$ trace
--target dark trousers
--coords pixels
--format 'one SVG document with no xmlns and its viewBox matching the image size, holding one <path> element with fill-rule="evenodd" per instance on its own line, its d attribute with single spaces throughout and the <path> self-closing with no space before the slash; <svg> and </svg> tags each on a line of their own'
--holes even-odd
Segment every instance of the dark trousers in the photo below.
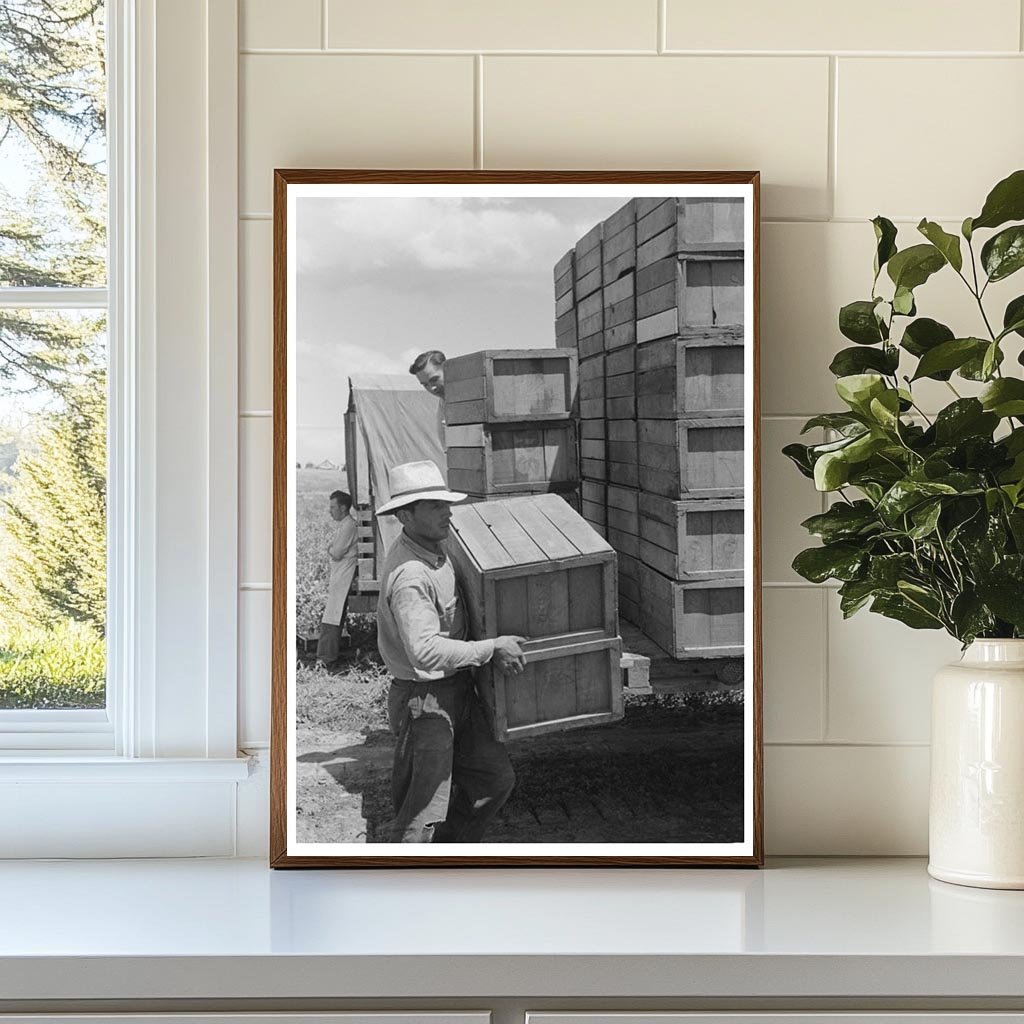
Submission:
<svg viewBox="0 0 1024 1024">
<path fill-rule="evenodd" d="M 394 757 L 392 787 L 395 817 L 392 827 L 392 841 L 405 843 L 428 842 L 479 843 L 487 826 L 511 794 L 516 779 L 504 745 L 494 739 L 469 671 L 432 682 L 393 680 L 388 694 L 389 725 L 398 738 Z"/>
</svg>

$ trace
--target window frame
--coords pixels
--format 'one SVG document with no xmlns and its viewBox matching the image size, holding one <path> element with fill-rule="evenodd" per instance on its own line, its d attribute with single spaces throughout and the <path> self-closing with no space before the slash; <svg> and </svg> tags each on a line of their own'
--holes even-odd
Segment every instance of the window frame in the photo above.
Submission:
<svg viewBox="0 0 1024 1024">
<path fill-rule="evenodd" d="M 182 6 L 157 0 L 107 0 L 108 180 L 108 288 L 97 289 L 5 289 L 0 301 L 58 308 L 104 308 L 108 311 L 107 708 L 0 712 L 0 812 L 7 781 L 95 780 L 102 790 L 112 780 L 236 782 L 248 776 L 248 761 L 237 756 L 238 455 L 237 228 L 237 0 L 194 0 Z M 189 449 L 188 479 L 181 485 L 182 467 L 165 457 L 168 424 L 181 424 L 203 440 Z M 160 512 L 176 484 L 186 487 L 181 517 Z M 187 320 L 182 311 L 182 276 L 201 315 Z M 183 650 L 183 668 L 168 663 L 168 651 Z M 175 545 L 187 553 L 179 569 Z"/>
</svg>

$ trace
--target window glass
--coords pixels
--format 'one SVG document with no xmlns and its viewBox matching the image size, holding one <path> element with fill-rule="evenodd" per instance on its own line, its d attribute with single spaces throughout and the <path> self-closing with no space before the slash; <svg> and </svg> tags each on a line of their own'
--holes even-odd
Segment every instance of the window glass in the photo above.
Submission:
<svg viewBox="0 0 1024 1024">
<path fill-rule="evenodd" d="M 102 708 L 105 703 L 106 563 L 106 317 L 105 310 L 107 207 L 104 5 L 96 0 L 1 0 L 0 5 L 0 709 Z"/>
</svg>

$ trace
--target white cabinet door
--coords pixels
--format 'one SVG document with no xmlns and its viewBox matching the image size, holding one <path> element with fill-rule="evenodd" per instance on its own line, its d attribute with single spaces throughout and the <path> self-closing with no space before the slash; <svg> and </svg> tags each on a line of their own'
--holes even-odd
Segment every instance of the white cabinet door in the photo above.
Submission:
<svg viewBox="0 0 1024 1024">
<path fill-rule="evenodd" d="M 173 1013 L 151 1014 L 84 1014 L 0 1015 L 0 1024 L 490 1024 L 490 1013 L 473 1011 L 388 1012 L 357 1011 L 312 1014 L 279 1012 L 257 1013 Z"/>
<path fill-rule="evenodd" d="M 762 1013 L 654 1012 L 638 1013 L 544 1012 L 527 1012 L 527 1024 L 1024 1024 L 1024 1013 L 938 1011 L 893 1013 L 881 1012 L 792 1012 Z"/>
</svg>

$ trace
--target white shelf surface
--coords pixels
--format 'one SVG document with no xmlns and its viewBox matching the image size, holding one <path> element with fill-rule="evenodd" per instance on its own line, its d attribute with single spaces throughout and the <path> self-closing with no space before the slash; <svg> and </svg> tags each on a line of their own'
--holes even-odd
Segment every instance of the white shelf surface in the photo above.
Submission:
<svg viewBox="0 0 1024 1024">
<path fill-rule="evenodd" d="M 1024 893 L 968 889 L 933 881 L 918 859 L 779 859 L 761 871 L 716 869 L 366 870 L 271 871 L 260 861 L 230 860 L 7 862 L 0 865 L 0 1000 L 230 998 L 331 998 L 674 997 L 690 999 L 729 997 L 1024 997 Z"/>
</svg>

